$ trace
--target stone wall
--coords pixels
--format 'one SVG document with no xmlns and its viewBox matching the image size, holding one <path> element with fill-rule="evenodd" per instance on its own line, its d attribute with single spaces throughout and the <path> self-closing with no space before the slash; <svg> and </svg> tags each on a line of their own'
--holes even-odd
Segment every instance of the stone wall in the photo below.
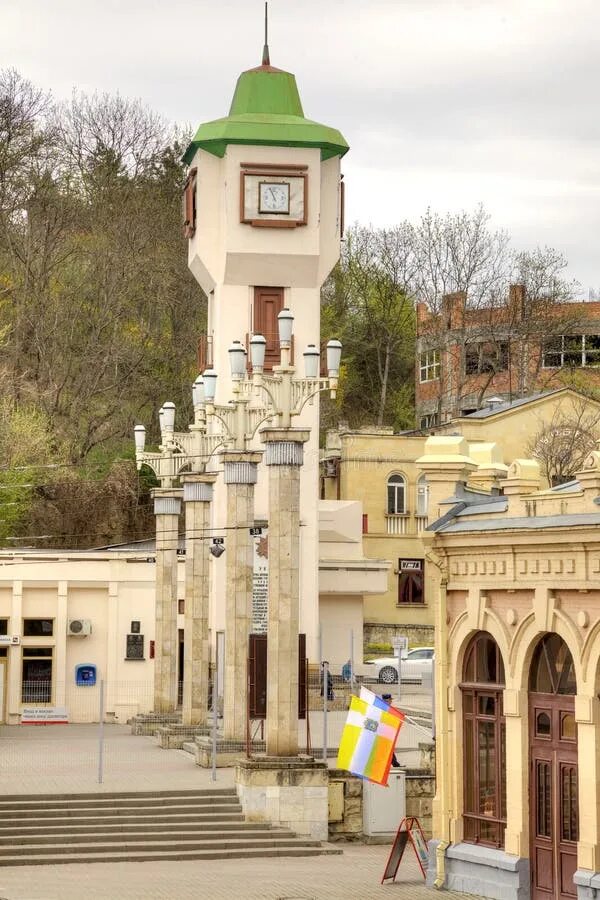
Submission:
<svg viewBox="0 0 600 900">
<path fill-rule="evenodd" d="M 363 637 L 365 649 L 370 644 L 392 643 L 392 639 L 397 635 L 406 635 L 409 640 L 409 646 L 433 646 L 434 640 L 434 626 L 386 623 L 364 622 Z"/>
<path fill-rule="evenodd" d="M 344 770 L 336 769 L 329 769 L 329 809 L 328 824 L 330 841 L 354 841 L 362 839 L 363 833 L 363 785 L 361 780 Z"/>
<path fill-rule="evenodd" d="M 429 769 L 406 769 L 406 815 L 418 817 L 427 841 L 432 837 L 432 802 L 435 792 L 435 778 Z"/>
<path fill-rule="evenodd" d="M 354 841 L 363 839 L 363 786 L 361 780 L 341 769 L 330 769 L 329 774 L 329 841 Z M 432 837 L 432 801 L 435 791 L 435 778 L 429 768 L 406 769 L 406 815 L 418 817 L 427 840 Z"/>
</svg>

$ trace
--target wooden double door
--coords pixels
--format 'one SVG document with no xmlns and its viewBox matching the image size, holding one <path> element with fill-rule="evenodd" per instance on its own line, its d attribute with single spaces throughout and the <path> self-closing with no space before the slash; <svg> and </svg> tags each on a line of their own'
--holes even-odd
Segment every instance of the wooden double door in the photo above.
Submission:
<svg viewBox="0 0 600 900">
<path fill-rule="evenodd" d="M 577 729 L 574 713 L 574 695 L 535 693 L 529 695 L 530 757 L 530 828 L 531 900 L 568 900 L 577 896 L 573 878 L 577 865 L 578 815 L 577 748 Z"/>
</svg>

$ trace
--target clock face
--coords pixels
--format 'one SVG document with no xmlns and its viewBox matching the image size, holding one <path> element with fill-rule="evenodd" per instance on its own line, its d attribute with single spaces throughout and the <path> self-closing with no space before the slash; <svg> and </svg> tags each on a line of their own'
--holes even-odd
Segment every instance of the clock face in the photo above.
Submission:
<svg viewBox="0 0 600 900">
<path fill-rule="evenodd" d="M 259 213 L 266 213 L 284 215 L 288 215 L 290 211 L 290 186 L 289 182 L 275 182 L 261 181 L 259 184 L 259 204 L 258 209 Z"/>
</svg>

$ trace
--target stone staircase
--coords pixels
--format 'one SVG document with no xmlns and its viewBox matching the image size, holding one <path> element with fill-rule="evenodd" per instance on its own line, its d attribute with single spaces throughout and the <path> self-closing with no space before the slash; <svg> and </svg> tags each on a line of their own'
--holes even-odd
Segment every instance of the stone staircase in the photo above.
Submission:
<svg viewBox="0 0 600 900">
<path fill-rule="evenodd" d="M 76 863 L 161 860 L 188 860 L 296 856 L 308 856 L 337 852 L 315 840 L 265 823 L 251 823 L 245 821 L 234 789 L 216 789 L 202 790 L 33 796 L 21 795 L 5 796 L 0 802 L 0 866 L 41 865 Z"/>
</svg>

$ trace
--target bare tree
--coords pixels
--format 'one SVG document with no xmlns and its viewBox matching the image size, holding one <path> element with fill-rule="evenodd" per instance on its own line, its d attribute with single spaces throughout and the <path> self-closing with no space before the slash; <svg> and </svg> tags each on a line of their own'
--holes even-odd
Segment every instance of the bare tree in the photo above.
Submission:
<svg viewBox="0 0 600 900">
<path fill-rule="evenodd" d="M 600 437 L 600 409 L 597 404 L 590 404 L 585 397 L 578 397 L 572 402 L 558 404 L 550 421 L 546 423 L 540 423 L 540 427 L 527 446 L 527 452 L 539 461 L 545 478 L 551 486 L 559 485 L 572 479 L 583 467 L 584 462 L 589 453 L 596 448 L 597 442 Z"/>
</svg>

